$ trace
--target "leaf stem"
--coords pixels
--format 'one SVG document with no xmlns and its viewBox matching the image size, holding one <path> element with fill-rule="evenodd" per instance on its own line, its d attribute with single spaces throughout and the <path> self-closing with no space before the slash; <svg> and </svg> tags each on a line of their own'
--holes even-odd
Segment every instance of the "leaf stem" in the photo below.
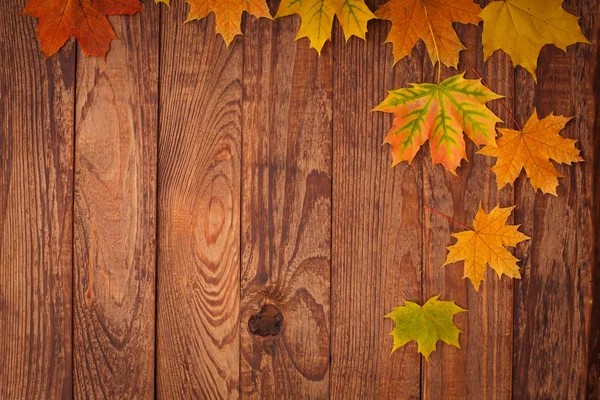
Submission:
<svg viewBox="0 0 600 400">
<path fill-rule="evenodd" d="M 505 110 L 508 114 L 514 123 L 517 128 L 522 132 L 522 128 L 513 115 L 509 110 L 502 100 L 498 100 L 501 105 Z M 481 79 L 482 84 L 491 90 L 490 86 L 489 86 L 475 68 L 472 68 L 472 70 L 477 76 L 477 77 Z"/>
<path fill-rule="evenodd" d="M 441 61 L 438 47 L 437 46 L 437 42 L 431 25 L 429 17 L 428 18 L 427 8 L 423 0 L 421 0 L 425 15 L 427 19 L 428 25 L 432 38 L 434 44 L 434 48 L 436 53 L 437 61 L 437 84 L 439 84 L 441 80 Z"/>
<path fill-rule="evenodd" d="M 474 230 L 467 226 L 455 220 L 436 210 L 426 205 L 423 205 L 423 207 L 436 214 L 459 226 L 464 228 L 468 230 Z"/>
</svg>

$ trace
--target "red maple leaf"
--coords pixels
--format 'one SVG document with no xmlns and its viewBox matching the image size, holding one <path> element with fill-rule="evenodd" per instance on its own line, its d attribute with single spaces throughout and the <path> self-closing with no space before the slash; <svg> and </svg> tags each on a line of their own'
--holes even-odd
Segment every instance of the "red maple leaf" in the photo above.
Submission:
<svg viewBox="0 0 600 400">
<path fill-rule="evenodd" d="M 110 42 L 116 36 L 106 16 L 110 15 L 125 14 L 131 15 L 142 10 L 139 0 L 30 0 L 23 13 L 39 18 L 38 34 L 43 52 L 48 56 L 55 54 L 71 36 L 75 36 L 85 54 L 94 56 L 103 57 L 108 50 Z"/>
</svg>

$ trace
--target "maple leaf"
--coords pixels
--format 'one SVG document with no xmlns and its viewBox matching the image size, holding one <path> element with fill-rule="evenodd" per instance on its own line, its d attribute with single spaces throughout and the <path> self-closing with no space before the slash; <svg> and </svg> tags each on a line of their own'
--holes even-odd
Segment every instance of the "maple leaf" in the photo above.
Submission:
<svg viewBox="0 0 600 400">
<path fill-rule="evenodd" d="M 48 57 L 56 53 L 71 36 L 75 36 L 85 55 L 104 57 L 108 49 L 111 40 L 117 38 L 106 16 L 111 15 L 124 14 L 131 15 L 143 10 L 138 0 L 30 0 L 24 10 L 25 14 L 38 18 L 39 22 L 37 33 L 41 43 L 42 52 Z"/>
<path fill-rule="evenodd" d="M 576 140 L 564 138 L 558 132 L 563 129 L 571 117 L 556 116 L 552 114 L 540 120 L 536 110 L 525 125 L 522 131 L 507 129 L 498 129 L 503 136 L 497 140 L 497 147 L 486 146 L 477 153 L 499 158 L 491 170 L 496 174 L 497 185 L 500 189 L 507 184 L 513 184 L 524 168 L 535 190 L 541 189 L 543 193 L 548 193 L 557 196 L 556 189 L 558 185 L 558 177 L 562 176 L 549 160 L 553 160 L 559 163 L 570 165 L 574 162 L 584 161 L 580 155 L 580 151 L 575 147 Z"/>
<path fill-rule="evenodd" d="M 272 19 L 268 6 L 265 0 L 186 0 L 190 5 L 190 10 L 187 18 L 185 22 L 202 19 L 206 17 L 213 11 L 215 15 L 216 25 L 216 32 L 222 36 L 227 46 L 232 42 L 236 35 L 242 35 L 241 26 L 242 15 L 244 11 L 258 18 L 262 17 Z M 170 0 L 155 0 L 156 3 L 164 3 L 170 6 Z"/>
<path fill-rule="evenodd" d="M 441 340 L 448 344 L 460 348 L 459 337 L 459 333 L 462 332 L 453 322 L 453 316 L 458 313 L 468 311 L 456 305 L 453 301 L 438 301 L 439 296 L 434 296 L 427 301 L 422 307 L 413 302 L 405 301 L 405 306 L 397 307 L 385 317 L 394 320 L 396 325 L 394 329 L 390 334 L 394 339 L 394 343 L 392 353 L 412 340 L 416 341 L 418 345 L 418 352 L 422 354 L 427 359 L 436 348 L 437 341 Z"/>
<path fill-rule="evenodd" d="M 590 43 L 582 33 L 578 23 L 578 18 L 566 12 L 561 7 L 563 0 L 507 0 L 491 2 L 480 14 L 484 22 L 483 24 L 482 41 L 485 59 L 489 58 L 496 50 L 501 49 L 511 56 L 514 65 L 521 65 L 531 73 L 536 81 L 537 58 L 543 46 L 547 44 L 553 44 L 566 52 L 566 46 L 579 42 Z"/>
<path fill-rule="evenodd" d="M 512 278 L 520 278 L 519 266 L 515 262 L 519 260 L 507 250 L 506 246 L 515 246 L 519 243 L 530 238 L 518 231 L 519 225 L 505 225 L 514 207 L 503 208 L 495 207 L 489 214 L 484 211 L 480 204 L 479 209 L 473 223 L 474 230 L 468 230 L 452 234 L 458 241 L 453 245 L 448 247 L 449 253 L 444 265 L 450 264 L 464 260 L 464 278 L 469 278 L 477 291 L 478 291 L 486 269 L 486 264 L 490 266 L 500 277 L 504 274 Z"/>
<path fill-rule="evenodd" d="M 460 22 L 466 24 L 478 24 L 481 19 L 478 14 L 482 9 L 471 0 L 392 0 L 382 6 L 375 13 L 378 18 L 392 21 L 392 26 L 385 43 L 392 43 L 394 50 L 394 63 L 411 54 L 412 49 L 420 39 L 425 43 L 431 60 L 434 65 L 438 60 L 448 66 L 457 67 L 459 59 L 459 52 L 465 48 L 454 31 L 452 22 Z"/>
<path fill-rule="evenodd" d="M 334 18 L 336 15 L 342 27 L 347 41 L 353 34 L 358 37 L 364 39 L 367 31 L 367 22 L 372 19 L 376 18 L 375 16 L 366 5 L 363 0 L 283 0 L 281 3 L 275 18 L 285 17 L 294 14 L 300 15 L 301 19 L 301 25 L 295 40 L 306 37 L 310 40 L 311 47 L 316 49 L 319 55 L 325 42 L 331 38 L 331 34 Z"/>
<path fill-rule="evenodd" d="M 438 84 L 412 84 L 412 87 L 390 91 L 387 98 L 374 110 L 392 113 L 394 117 L 393 125 L 384 141 L 392 146 L 393 166 L 405 160 L 410 163 L 422 145 L 429 139 L 432 159 L 433 163 L 440 163 L 447 169 L 454 174 L 462 159 L 466 159 L 466 153 L 463 132 L 477 145 L 495 145 L 496 130 L 495 124 L 502 121 L 485 106 L 485 102 L 502 97 L 481 84 L 481 80 L 466 80 L 463 73 L 449 78 Z"/>
</svg>

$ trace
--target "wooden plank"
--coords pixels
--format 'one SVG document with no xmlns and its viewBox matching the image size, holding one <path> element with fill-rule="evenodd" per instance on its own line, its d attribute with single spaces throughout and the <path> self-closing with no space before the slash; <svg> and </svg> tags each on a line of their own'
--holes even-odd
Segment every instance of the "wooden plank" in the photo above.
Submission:
<svg viewBox="0 0 600 400">
<path fill-rule="evenodd" d="M 598 386 L 597 377 L 589 376 L 597 382 L 588 382 L 589 361 L 598 356 L 590 352 L 595 334 L 592 330 L 592 302 L 598 300 L 598 293 L 594 294 L 593 281 L 598 275 L 598 261 L 595 257 L 594 240 L 595 235 L 594 214 L 598 212 L 597 198 L 593 195 L 598 185 L 596 165 L 598 156 L 597 119 L 598 105 L 596 88 L 593 83 L 597 80 L 597 53 L 600 4 L 594 0 L 571 0 L 564 3 L 563 8 L 574 15 L 581 16 L 580 23 L 584 34 L 592 41 L 593 45 L 579 44 L 569 47 L 567 54 L 552 46 L 545 46 L 538 61 L 538 84 L 534 84 L 532 77 L 523 69 L 517 69 L 515 105 L 518 120 L 523 124 L 537 107 L 540 118 L 552 113 L 575 117 L 560 134 L 579 141 L 578 146 L 587 162 L 557 168 L 565 177 L 559 180 L 558 197 L 535 193 L 529 181 L 522 174 L 515 187 L 517 205 L 516 222 L 522 224 L 523 231 L 531 235 L 534 239 L 516 255 L 524 261 L 522 281 L 517 284 L 515 294 L 514 399 L 543 398 L 563 399 L 570 398 L 585 398 L 586 386 Z"/>
<path fill-rule="evenodd" d="M 156 177 L 158 97 L 158 9 L 152 5 L 133 17 L 111 17 L 110 21 L 120 40 L 113 41 L 105 60 L 86 56 L 80 51 L 78 55 L 76 117 L 74 238 L 74 393 L 75 398 L 154 398 L 154 365 L 156 222 Z"/>
<path fill-rule="evenodd" d="M 58 56 L 45 60 L 36 37 L 36 19 L 22 16 L 25 0 L 0 3 L 0 150 L 0 399 L 68 398 L 71 394 L 72 362 L 71 306 L 73 153 L 73 125 L 75 62 L 75 47 L 71 40 Z"/>
<path fill-rule="evenodd" d="M 456 241 L 450 234 L 464 229 L 430 212 L 426 212 L 424 222 L 425 229 L 424 250 L 424 301 L 439 294 L 441 300 L 452 300 L 469 311 L 455 316 L 456 324 L 464 331 L 460 336 L 461 349 L 440 343 L 428 362 L 423 362 L 423 376 L 422 397 L 428 399 L 457 398 L 488 399 L 509 399 L 511 395 L 512 373 L 512 321 L 513 281 L 504 275 L 501 280 L 489 267 L 478 293 L 469 280 L 463 280 L 464 262 L 443 267 L 447 254 L 446 247 Z M 494 176 L 490 169 L 496 160 L 480 155 L 474 155 L 478 148 L 467 138 L 468 163 L 464 160 L 454 177 L 439 165 L 433 166 L 429 160 L 425 163 L 423 195 L 424 203 L 463 224 L 471 227 L 480 203 L 487 212 L 499 204 L 503 207 L 513 206 L 513 193 L 510 187 L 498 192 Z M 477 75 L 471 69 L 476 69 L 495 92 L 507 96 L 504 101 L 510 105 L 512 101 L 513 83 L 513 68 L 508 56 L 498 52 L 484 64 L 479 31 L 478 27 L 456 24 L 456 29 L 462 41 L 469 50 L 461 52 L 458 72 L 466 72 L 466 78 L 476 79 Z M 489 106 L 508 126 L 512 126 L 510 118 L 498 102 L 491 102 Z M 426 58 L 426 81 L 435 82 L 435 72 Z M 458 71 L 442 68 L 443 79 L 457 73 Z"/>
<path fill-rule="evenodd" d="M 299 24 L 299 17 L 287 17 L 276 22 L 248 18 L 246 26 L 243 85 L 244 86 L 242 249 L 241 364 L 241 395 L 248 398 L 329 398 L 330 329 L 331 164 L 332 116 L 332 61 L 331 44 L 326 44 L 319 58 L 315 49 L 310 49 L 307 38 L 294 43 Z M 276 10 L 275 2 L 271 2 L 272 10 Z"/>
<path fill-rule="evenodd" d="M 383 45 L 390 26 L 390 22 L 372 21 L 368 24 L 367 42 L 352 37 L 347 44 L 338 25 L 335 30 L 333 112 L 334 110 L 332 281 L 332 353 L 331 398 L 351 399 L 384 398 L 418 399 L 420 395 L 420 359 L 414 342 L 391 354 L 393 340 L 389 334 L 394 329 L 394 322 L 382 317 L 407 300 L 421 302 L 422 228 L 420 222 L 423 210 L 420 198 L 422 177 L 419 166 L 422 161 L 422 153 L 410 166 L 402 164 L 392 168 L 390 147 L 382 143 L 393 119 L 387 114 L 370 111 L 386 97 L 387 91 L 422 81 L 423 47 L 414 50 L 412 56 L 401 61 L 393 68 L 392 45 Z M 366 3 L 374 10 L 385 1 Z"/>
<path fill-rule="evenodd" d="M 242 42 L 239 38 L 227 49 L 221 36 L 215 36 L 214 13 L 202 21 L 183 24 L 189 7 L 182 1 L 176 1 L 170 9 L 163 8 L 162 20 L 160 89 L 161 108 L 158 171 L 159 200 L 157 362 L 157 391 L 160 398 L 237 398 L 239 382 L 239 347 L 240 249 L 240 196 Z"/>
</svg>

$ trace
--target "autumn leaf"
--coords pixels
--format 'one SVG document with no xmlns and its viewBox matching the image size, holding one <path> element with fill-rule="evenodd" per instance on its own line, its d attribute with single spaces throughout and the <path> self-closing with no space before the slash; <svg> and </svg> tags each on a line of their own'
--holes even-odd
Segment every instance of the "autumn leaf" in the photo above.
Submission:
<svg viewBox="0 0 600 400">
<path fill-rule="evenodd" d="M 364 40 L 367 29 L 367 22 L 376 17 L 365 4 L 363 0 L 282 0 L 275 18 L 279 18 L 295 14 L 301 15 L 301 25 L 295 40 L 306 37 L 309 38 L 311 47 L 316 49 L 319 55 L 325 42 L 331 38 L 331 34 L 334 17 L 337 16 L 339 22 L 344 32 L 347 41 L 353 34 Z"/>
<path fill-rule="evenodd" d="M 454 174 L 462 159 L 466 159 L 466 153 L 463 132 L 477 145 L 495 145 L 496 130 L 495 124 L 502 121 L 485 106 L 485 102 L 502 97 L 481 84 L 481 80 L 472 80 L 464 79 L 464 73 L 449 78 L 438 84 L 412 84 L 412 87 L 390 91 L 388 97 L 374 110 L 392 113 L 394 117 L 393 125 L 384 141 L 392 146 L 393 166 L 405 160 L 411 162 L 422 145 L 429 139 L 432 159 L 433 163 L 440 163 L 448 170 Z"/>
<path fill-rule="evenodd" d="M 561 7 L 563 0 L 506 0 L 506 1 L 492 1 L 480 14 L 484 22 L 483 24 L 482 41 L 485 59 L 489 58 L 496 50 L 501 49 L 511 56 L 514 65 L 521 65 L 531 73 L 536 80 L 537 59 L 543 46 L 547 44 L 553 44 L 566 52 L 566 46 L 579 42 L 590 43 L 581 32 L 577 17 L 568 13 Z"/>
<path fill-rule="evenodd" d="M 425 43 L 433 65 L 439 60 L 447 66 L 457 67 L 459 59 L 459 52 L 465 48 L 453 29 L 452 22 L 460 22 L 466 24 L 478 24 L 481 19 L 478 14 L 482 9 L 471 0 L 392 0 L 382 6 L 375 13 L 378 18 L 392 21 L 392 27 L 385 43 L 393 43 L 394 53 L 394 63 L 411 54 L 412 49 L 420 39 Z"/>
<path fill-rule="evenodd" d="M 80 0 L 76 1 L 66 0 L 30 0 L 23 13 L 40 19 L 37 32 L 41 43 L 42 52 L 48 57 L 56 53 L 71 36 L 75 36 L 85 55 L 104 57 L 109 48 L 110 41 L 116 36 L 106 16 L 111 15 L 124 14 L 131 15 L 143 10 L 138 0 Z"/>
<path fill-rule="evenodd" d="M 575 145 L 577 140 L 564 138 L 559 134 L 571 117 L 556 116 L 552 114 L 540 120 L 535 109 L 533 114 L 525 125 L 522 131 L 507 129 L 498 129 L 503 136 L 497 140 L 497 147 L 487 145 L 477 153 L 499 158 L 491 170 L 496 174 L 497 185 L 501 188 L 508 184 L 513 184 L 524 168 L 535 190 L 541 189 L 543 193 L 548 193 L 557 196 L 558 177 L 562 176 L 556 169 L 550 160 L 563 164 L 570 165 L 574 162 L 584 161 Z"/>
<path fill-rule="evenodd" d="M 190 5 L 190 10 L 187 18 L 185 22 L 202 19 L 206 17 L 213 11 L 215 15 L 216 25 L 216 32 L 222 36 L 227 46 L 232 42 L 236 35 L 241 35 L 241 21 L 243 12 L 245 11 L 258 18 L 262 17 L 272 19 L 268 6 L 265 0 L 186 0 Z M 164 3 L 170 6 L 170 0 L 154 0 L 158 3 Z"/>
<path fill-rule="evenodd" d="M 504 274 L 512 278 L 520 278 L 519 266 L 515 262 L 519 260 L 507 250 L 506 246 L 515 246 L 519 243 L 530 238 L 518 231 L 519 225 L 505 225 L 514 207 L 505 208 L 495 207 L 488 215 L 480 205 L 473 223 L 474 230 L 468 230 L 452 234 L 458 241 L 453 245 L 448 247 L 449 253 L 446 260 L 445 265 L 464 260 L 464 278 L 469 278 L 477 291 L 478 291 L 486 269 L 486 264 L 490 266 L 500 277 Z"/>
<path fill-rule="evenodd" d="M 394 343 L 392 352 L 412 341 L 416 341 L 418 345 L 418 352 L 424 355 L 426 360 L 436 348 L 437 341 L 441 340 L 448 344 L 460 348 L 459 337 L 459 333 L 462 332 L 454 323 L 453 316 L 458 313 L 468 311 L 456 305 L 453 301 L 438 301 L 439 296 L 434 296 L 427 301 L 422 307 L 413 302 L 405 301 L 405 306 L 397 307 L 385 317 L 394 320 L 396 325 L 394 329 L 390 334 L 394 339 Z"/>
</svg>

